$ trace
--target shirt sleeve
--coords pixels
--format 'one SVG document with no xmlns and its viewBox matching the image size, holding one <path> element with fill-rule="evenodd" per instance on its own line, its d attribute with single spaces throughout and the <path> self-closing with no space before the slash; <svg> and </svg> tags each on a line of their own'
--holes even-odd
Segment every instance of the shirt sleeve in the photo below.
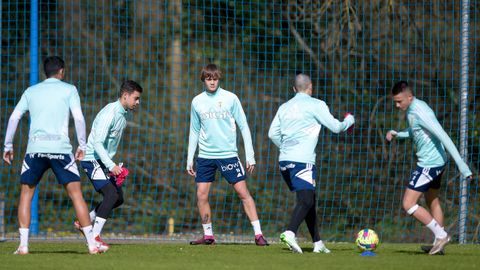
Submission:
<svg viewBox="0 0 480 270">
<path fill-rule="evenodd" d="M 397 132 L 397 133 L 396 137 L 402 139 L 413 137 L 411 135 L 411 128 L 406 128 L 408 129 L 405 129 L 401 131 Z"/>
<path fill-rule="evenodd" d="M 256 164 L 255 160 L 251 134 L 246 118 L 246 117 L 239 99 L 235 96 L 234 102 L 232 110 L 233 116 L 241 132 L 244 143 L 245 150 L 246 154 L 246 159 L 248 164 L 252 165 Z"/>
<path fill-rule="evenodd" d="M 200 118 L 195 109 L 193 101 L 192 102 L 191 106 L 190 123 L 189 142 L 188 146 L 187 163 L 187 170 L 192 168 L 193 166 L 193 161 L 195 152 L 198 144 L 200 128 L 201 128 L 200 119 Z"/>
<path fill-rule="evenodd" d="M 281 132 L 279 114 L 280 109 L 276 114 L 271 124 L 268 134 L 269 137 L 275 145 L 279 148 L 281 147 Z"/>
<path fill-rule="evenodd" d="M 335 133 L 345 132 L 349 127 L 353 125 L 355 121 L 353 116 L 349 115 L 345 118 L 343 122 L 341 122 L 335 118 L 333 116 L 330 112 L 328 106 L 323 102 L 319 102 L 319 106 L 315 106 L 313 111 L 315 119 L 322 125 L 326 127 L 331 131 Z"/>
<path fill-rule="evenodd" d="M 92 139 L 93 139 L 92 143 L 94 148 L 95 153 L 97 154 L 106 167 L 110 170 L 115 166 L 115 164 L 110 157 L 107 150 L 105 149 L 104 144 L 106 140 L 114 120 L 114 114 L 108 114 L 104 115 L 97 115 L 97 117 L 94 121 L 94 127 L 91 132 L 93 133 Z"/>
<path fill-rule="evenodd" d="M 4 150 L 5 152 L 13 150 L 13 141 L 14 135 L 18 126 L 18 124 L 22 117 L 24 113 L 28 111 L 28 102 L 26 97 L 24 93 L 16 106 L 9 119 L 6 132 L 4 143 Z"/>
<path fill-rule="evenodd" d="M 451 139 L 448 135 L 444 130 L 434 115 L 430 115 L 430 117 L 427 116 L 432 113 L 424 112 L 426 113 L 419 113 L 418 116 L 419 121 L 419 125 L 426 129 L 437 138 L 438 138 L 452 157 L 457 165 L 460 171 L 464 177 L 468 177 L 472 175 L 472 173 L 469 168 L 467 164 L 463 161 L 456 147 Z"/>
<path fill-rule="evenodd" d="M 73 117 L 77 136 L 77 139 L 79 144 L 79 148 L 84 151 L 86 150 L 86 126 L 85 121 L 80 104 L 80 98 L 78 92 L 74 86 L 74 91 L 72 91 L 69 102 L 70 109 Z"/>
</svg>

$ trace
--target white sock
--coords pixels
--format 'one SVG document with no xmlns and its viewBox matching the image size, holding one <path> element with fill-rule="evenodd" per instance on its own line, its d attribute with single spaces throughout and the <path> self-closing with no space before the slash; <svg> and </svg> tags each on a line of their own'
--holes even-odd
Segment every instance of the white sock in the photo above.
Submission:
<svg viewBox="0 0 480 270">
<path fill-rule="evenodd" d="M 295 233 L 289 230 L 288 230 L 284 232 L 284 234 L 291 237 L 295 237 Z"/>
<path fill-rule="evenodd" d="M 19 228 L 20 240 L 20 246 L 23 246 L 28 247 L 29 233 L 29 229 L 27 228 Z"/>
<path fill-rule="evenodd" d="M 436 239 L 437 238 L 445 238 L 447 235 L 446 231 L 439 225 L 435 219 L 431 219 L 433 220 L 428 224 L 426 225 L 434 234 Z"/>
<path fill-rule="evenodd" d="M 95 238 L 100 235 L 104 225 L 106 223 L 106 219 L 102 218 L 97 216 L 95 219 L 93 227 L 93 237 Z"/>
<path fill-rule="evenodd" d="M 314 249 L 324 247 L 324 244 L 322 240 L 318 240 L 320 241 L 314 242 Z"/>
<path fill-rule="evenodd" d="M 258 220 L 254 220 L 256 221 L 252 221 L 251 224 L 253 227 L 255 236 L 258 235 L 259 235 L 263 234 L 261 228 L 260 221 Z"/>
<path fill-rule="evenodd" d="M 204 235 L 207 236 L 213 236 L 213 232 L 212 223 L 207 223 L 209 224 L 202 224 L 202 226 L 204 231 Z"/>
<path fill-rule="evenodd" d="M 95 245 L 95 241 L 94 241 L 92 225 L 88 225 L 90 226 L 82 227 L 82 230 L 85 236 L 87 243 L 89 247 L 93 247 Z"/>
<path fill-rule="evenodd" d="M 96 212 L 97 211 L 93 210 L 89 213 L 91 223 L 93 223 L 96 217 Z"/>
</svg>

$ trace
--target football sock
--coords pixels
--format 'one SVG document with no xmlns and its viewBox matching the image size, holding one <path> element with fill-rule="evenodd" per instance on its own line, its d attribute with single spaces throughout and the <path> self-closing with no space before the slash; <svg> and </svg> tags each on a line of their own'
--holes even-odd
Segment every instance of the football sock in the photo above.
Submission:
<svg viewBox="0 0 480 270">
<path fill-rule="evenodd" d="M 260 225 L 260 221 L 258 220 L 251 222 L 252 226 L 254 230 L 254 234 L 257 235 L 261 235 L 262 233 L 261 227 Z"/>
<path fill-rule="evenodd" d="M 212 223 L 208 223 L 206 224 L 202 224 L 203 229 L 204 231 L 204 235 L 207 236 L 213 236 L 213 232 Z"/>
<path fill-rule="evenodd" d="M 28 247 L 29 233 L 29 229 L 27 228 L 19 228 L 20 240 L 20 246 L 23 246 Z"/>
<path fill-rule="evenodd" d="M 93 223 L 93 221 L 94 221 L 96 217 L 96 213 L 95 209 L 93 210 L 89 213 L 90 218 L 90 222 Z"/>
<path fill-rule="evenodd" d="M 431 219 L 433 220 L 428 224 L 426 225 L 434 234 L 436 239 L 437 238 L 445 238 L 447 235 L 446 231 L 439 225 L 435 219 Z"/>
<path fill-rule="evenodd" d="M 307 215 L 310 209 L 314 204 L 314 190 L 301 190 L 296 192 L 297 196 L 297 201 L 291 217 L 290 222 L 287 229 L 295 233 L 296 233 L 300 225 L 303 221 Z"/>
<path fill-rule="evenodd" d="M 102 218 L 97 216 L 95 219 L 93 227 L 93 236 L 94 238 L 100 235 L 104 225 L 106 223 L 106 219 Z"/>
<path fill-rule="evenodd" d="M 319 240 L 313 243 L 314 245 L 314 249 L 319 249 L 325 246 L 324 245 L 324 244 L 322 240 Z"/>
<path fill-rule="evenodd" d="M 82 230 L 85 236 L 88 246 L 91 247 L 95 246 L 95 241 L 94 241 L 92 225 L 88 225 L 90 226 L 82 227 Z"/>
</svg>

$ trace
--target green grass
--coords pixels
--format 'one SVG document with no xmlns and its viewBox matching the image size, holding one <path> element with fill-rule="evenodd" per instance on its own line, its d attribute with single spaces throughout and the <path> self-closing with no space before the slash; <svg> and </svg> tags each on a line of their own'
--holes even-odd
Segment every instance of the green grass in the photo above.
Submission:
<svg viewBox="0 0 480 270">
<path fill-rule="evenodd" d="M 107 253 L 99 255 L 87 255 L 86 248 L 82 243 L 34 242 L 30 244 L 30 254 L 25 256 L 11 255 L 18 244 L 14 242 L 0 243 L 0 269 L 130 269 L 239 269 L 295 269 L 299 270 L 310 269 L 400 269 L 404 270 L 425 269 L 435 270 L 440 269 L 480 269 L 480 245 L 447 245 L 445 256 L 430 256 L 421 252 L 418 244 L 384 244 L 379 247 L 376 257 L 362 257 L 352 244 L 336 243 L 327 243 L 327 247 L 332 250 L 332 254 L 314 254 L 309 244 L 302 244 L 305 254 L 292 254 L 284 245 L 276 244 L 266 247 L 257 247 L 252 244 L 220 244 L 213 246 L 190 246 L 186 244 L 157 243 L 137 244 L 113 244 Z"/>
</svg>

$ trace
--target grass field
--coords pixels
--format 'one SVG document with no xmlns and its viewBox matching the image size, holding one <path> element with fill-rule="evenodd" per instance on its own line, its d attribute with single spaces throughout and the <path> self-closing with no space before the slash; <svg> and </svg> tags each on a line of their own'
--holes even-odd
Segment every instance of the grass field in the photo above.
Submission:
<svg viewBox="0 0 480 270">
<path fill-rule="evenodd" d="M 17 242 L 2 242 L 0 246 L 0 269 L 149 269 L 285 269 L 400 269 L 405 270 L 428 269 L 480 269 L 480 245 L 447 245 L 445 256 L 430 256 L 421 252 L 418 244 L 384 244 L 379 247 L 376 257 L 362 257 L 352 244 L 344 243 L 327 243 L 328 247 L 332 250 L 332 254 L 313 254 L 310 245 L 306 243 L 301 245 L 304 250 L 305 254 L 292 254 L 284 245 L 274 244 L 268 247 L 257 247 L 252 244 L 220 244 L 213 246 L 190 246 L 186 244 L 159 243 L 133 244 L 113 244 L 107 253 L 99 255 L 86 255 L 86 248 L 82 243 L 40 242 L 30 243 L 30 254 L 25 256 L 11 255 L 17 246 Z"/>
</svg>

